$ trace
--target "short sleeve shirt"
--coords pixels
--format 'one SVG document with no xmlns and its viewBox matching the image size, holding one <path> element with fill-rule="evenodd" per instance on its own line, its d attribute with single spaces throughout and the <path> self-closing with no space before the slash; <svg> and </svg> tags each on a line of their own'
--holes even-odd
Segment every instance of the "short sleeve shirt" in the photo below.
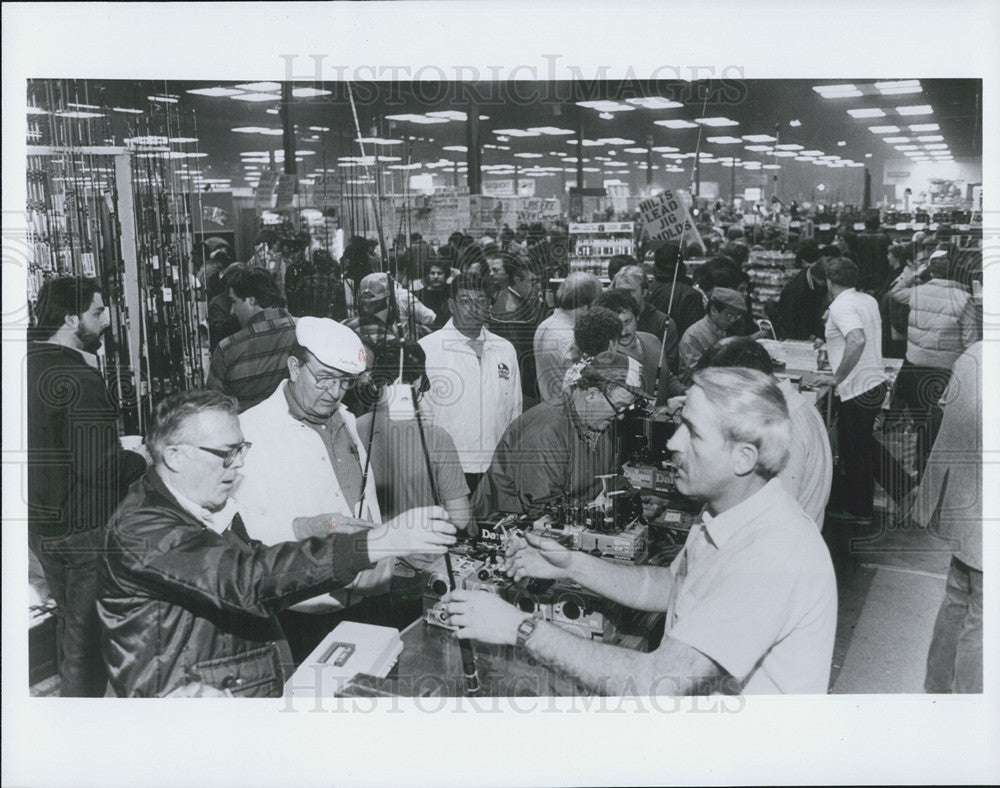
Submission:
<svg viewBox="0 0 1000 788">
<path fill-rule="evenodd" d="M 835 389 L 841 401 L 851 400 L 887 380 L 881 350 L 882 339 L 881 318 L 877 301 L 871 296 L 851 288 L 839 294 L 831 303 L 828 310 L 825 331 L 826 344 L 831 368 L 836 372 L 844 355 L 847 334 L 858 328 L 864 331 L 865 343 L 861 357 L 850 373 Z"/>
<path fill-rule="evenodd" d="M 714 518 L 706 514 L 692 529 L 684 548 L 671 565 L 673 583 L 667 609 L 665 635 L 694 648 L 715 661 L 738 682 L 743 694 L 827 693 L 837 618 L 837 588 L 829 552 L 814 524 L 776 478 L 771 480 L 757 493 Z"/>
<path fill-rule="evenodd" d="M 420 427 L 416 421 L 390 421 L 384 409 L 384 403 L 380 403 L 374 429 L 372 433 L 372 413 L 357 418 L 357 429 L 362 441 L 366 443 L 371 435 L 371 472 L 374 476 L 380 509 L 384 519 L 392 518 L 410 509 L 434 504 L 433 497 L 420 435 Z M 446 431 L 438 427 L 424 424 L 424 432 L 434 469 L 434 477 L 441 503 L 468 496 L 469 491 L 455 445 Z"/>
</svg>

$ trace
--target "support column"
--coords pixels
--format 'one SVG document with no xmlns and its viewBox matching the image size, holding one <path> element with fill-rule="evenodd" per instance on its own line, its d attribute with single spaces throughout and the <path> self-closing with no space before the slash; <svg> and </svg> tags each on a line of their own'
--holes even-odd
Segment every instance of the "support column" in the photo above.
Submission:
<svg viewBox="0 0 1000 788">
<path fill-rule="evenodd" d="M 474 98 L 470 97 L 468 102 L 466 127 L 467 167 L 467 182 L 470 195 L 476 195 L 481 194 L 481 155 L 480 126 L 478 105 Z"/>
<path fill-rule="evenodd" d="M 291 120 L 290 109 L 293 99 L 291 82 L 285 81 L 282 85 L 282 95 L 279 109 L 283 133 L 284 167 L 284 174 L 295 175 L 296 171 L 294 128 Z"/>
</svg>

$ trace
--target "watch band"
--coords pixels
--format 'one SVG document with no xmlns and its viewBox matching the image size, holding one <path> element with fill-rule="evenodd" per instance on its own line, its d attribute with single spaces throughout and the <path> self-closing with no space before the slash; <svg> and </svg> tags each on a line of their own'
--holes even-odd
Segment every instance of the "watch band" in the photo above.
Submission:
<svg viewBox="0 0 1000 788">
<path fill-rule="evenodd" d="M 516 643 L 517 647 L 524 647 L 527 641 L 532 635 L 541 619 L 533 616 L 523 620 L 519 625 L 517 630 Z"/>
</svg>

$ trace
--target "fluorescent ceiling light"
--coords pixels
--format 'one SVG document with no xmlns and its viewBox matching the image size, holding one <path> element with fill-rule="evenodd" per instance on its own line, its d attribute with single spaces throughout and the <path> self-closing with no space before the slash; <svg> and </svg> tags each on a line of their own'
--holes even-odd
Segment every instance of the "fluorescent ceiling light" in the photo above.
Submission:
<svg viewBox="0 0 1000 788">
<path fill-rule="evenodd" d="M 775 157 L 793 157 L 797 155 L 795 151 L 775 151 L 771 154 Z"/>
<path fill-rule="evenodd" d="M 262 92 L 281 90 L 281 84 L 276 82 L 254 82 L 236 85 L 236 87 L 243 90 Z"/>
<path fill-rule="evenodd" d="M 514 157 L 523 158 L 541 158 L 543 154 L 526 152 L 516 153 L 515 152 Z"/>
<path fill-rule="evenodd" d="M 928 124 L 917 124 L 908 126 L 911 132 L 924 132 L 939 131 L 939 124 L 935 123 L 930 123 Z"/>
<path fill-rule="evenodd" d="M 112 107 L 113 111 L 131 114 L 143 114 L 143 111 L 138 109 L 119 107 Z"/>
<path fill-rule="evenodd" d="M 707 118 L 700 118 L 696 119 L 696 122 L 701 124 L 713 127 L 734 126 L 739 124 L 738 122 L 724 117 L 711 117 Z"/>
<path fill-rule="evenodd" d="M 797 154 L 801 156 L 813 157 L 822 156 L 824 155 L 823 151 L 817 150 L 807 150 L 805 151 L 801 151 Z"/>
<path fill-rule="evenodd" d="M 630 145 L 634 145 L 636 141 L 617 137 L 611 138 L 602 138 L 597 141 L 600 144 L 616 146 Z"/>
<path fill-rule="evenodd" d="M 523 137 L 536 137 L 541 135 L 536 131 L 512 128 L 508 129 L 500 129 L 492 131 L 494 134 L 500 136 Z"/>
<path fill-rule="evenodd" d="M 748 145 L 744 147 L 749 151 L 758 152 L 768 152 L 773 150 L 772 146 L 764 145 Z"/>
<path fill-rule="evenodd" d="M 660 153 L 674 153 L 679 151 L 678 147 L 666 146 L 656 146 L 652 148 L 652 151 Z"/>
<path fill-rule="evenodd" d="M 67 106 L 76 108 L 77 109 L 91 109 L 98 110 L 102 107 L 96 105 L 92 105 L 80 103 L 67 102 Z"/>
<path fill-rule="evenodd" d="M 572 134 L 573 130 L 564 129 L 551 126 L 541 126 L 539 127 L 530 127 L 528 131 L 546 135 L 557 136 Z"/>
<path fill-rule="evenodd" d="M 905 136 L 892 136 L 890 137 L 884 137 L 883 140 L 887 143 L 892 144 L 905 143 L 910 142 L 910 138 Z"/>
<path fill-rule="evenodd" d="M 852 168 L 860 167 L 864 167 L 865 165 L 863 163 L 859 162 L 848 162 L 846 166 Z"/>
<path fill-rule="evenodd" d="M 293 88 L 292 93 L 293 97 L 302 98 L 306 98 L 326 95 L 330 95 L 332 92 L 328 90 L 306 87 L 302 87 L 300 88 Z"/>
<path fill-rule="evenodd" d="M 243 91 L 222 87 L 211 87 L 209 88 L 203 88 L 188 90 L 186 93 L 211 97 L 225 97 L 239 94 Z"/>
<path fill-rule="evenodd" d="M 898 81 L 876 82 L 875 86 L 878 91 L 884 95 L 895 95 L 915 93 L 919 93 L 922 89 L 918 80 L 902 80 Z"/>
<path fill-rule="evenodd" d="M 789 121 L 789 126 L 792 127 L 800 127 L 801 125 L 801 121 L 797 120 L 793 120 Z"/>
<path fill-rule="evenodd" d="M 892 133 L 897 133 L 901 130 L 899 127 L 891 125 L 887 125 L 883 126 L 870 126 L 869 130 L 877 134 Z"/>
<path fill-rule="evenodd" d="M 825 98 L 831 98 L 854 97 L 862 95 L 855 85 L 850 83 L 844 84 L 814 86 L 813 90 Z"/>
<path fill-rule="evenodd" d="M 153 96 L 147 96 L 148 100 L 163 103 L 178 103 L 178 99 L 174 97 L 158 95 Z"/>
<path fill-rule="evenodd" d="M 921 115 L 932 114 L 934 109 L 929 105 L 912 105 L 910 106 L 900 106 L 896 108 L 897 112 L 901 115 L 909 116 L 914 115 Z"/>
<path fill-rule="evenodd" d="M 632 154 L 644 154 L 648 152 L 648 149 L 643 147 L 630 147 L 624 149 L 624 152 Z"/>
<path fill-rule="evenodd" d="M 362 143 L 383 146 L 397 145 L 402 143 L 400 140 L 396 140 L 376 137 L 363 137 L 361 139 Z"/>
<path fill-rule="evenodd" d="M 275 94 L 261 93 L 245 93 L 243 94 L 230 96 L 232 99 L 237 100 L 251 102 L 263 102 L 276 101 L 280 99 L 280 96 Z"/>
<path fill-rule="evenodd" d="M 398 114 L 385 116 L 387 120 L 402 121 L 425 125 L 429 124 L 448 123 L 447 119 L 441 118 L 433 118 L 425 115 L 413 114 Z"/>
<path fill-rule="evenodd" d="M 796 151 L 802 150 L 803 146 L 796 144 L 779 144 L 774 146 L 777 150 Z"/>
<path fill-rule="evenodd" d="M 444 146 L 442 149 L 446 151 L 457 152 L 467 152 L 468 149 L 467 146 L 461 145 L 452 145 L 450 146 Z"/>
<path fill-rule="evenodd" d="M 467 121 L 467 116 L 465 112 L 450 110 L 445 110 L 443 111 L 439 111 L 427 112 L 426 115 L 433 118 L 443 118 L 450 121 Z"/>
<path fill-rule="evenodd" d="M 715 136 L 706 138 L 708 142 L 718 144 L 738 144 L 742 142 L 740 138 L 729 136 Z"/>
<path fill-rule="evenodd" d="M 813 157 L 799 155 L 794 158 L 794 160 L 799 161 L 813 161 Z"/>
<path fill-rule="evenodd" d="M 665 109 L 683 107 L 682 103 L 659 97 L 650 97 L 632 98 L 626 99 L 627 103 L 649 109 Z"/>
<path fill-rule="evenodd" d="M 660 120 L 654 121 L 654 124 L 673 129 L 697 128 L 697 124 L 685 120 L 677 119 L 672 119 L 670 120 Z"/>
<path fill-rule="evenodd" d="M 885 117 L 885 112 L 879 108 L 862 108 L 860 109 L 852 109 L 847 111 L 849 115 L 855 118 Z"/>
<path fill-rule="evenodd" d="M 780 165 L 776 164 L 766 164 L 761 168 L 766 169 L 781 169 Z"/>
<path fill-rule="evenodd" d="M 917 145 L 896 145 L 895 148 L 896 150 L 905 151 L 910 151 L 919 149 Z"/>
<path fill-rule="evenodd" d="M 628 104 L 607 100 L 599 100 L 595 101 L 576 102 L 578 106 L 593 109 L 599 112 L 603 112 L 612 113 L 622 111 L 632 111 L 636 108 Z"/>
<path fill-rule="evenodd" d="M 924 146 L 926 150 L 944 150 L 948 148 L 947 144 L 943 143 L 937 144 L 928 144 Z"/>
<path fill-rule="evenodd" d="M 231 129 L 232 132 L 239 133 L 244 133 L 248 134 L 253 133 L 260 133 L 267 130 L 263 127 L 249 126 L 246 127 L 235 127 Z"/>
<path fill-rule="evenodd" d="M 194 143 L 199 141 L 199 138 L 193 137 L 178 137 L 176 138 L 172 138 L 168 141 L 172 144 L 177 144 Z"/>
<path fill-rule="evenodd" d="M 776 142 L 777 138 L 773 136 L 765 134 L 752 134 L 750 135 L 743 135 L 742 139 L 748 142 L 757 143 Z"/>
<path fill-rule="evenodd" d="M 943 135 L 925 135 L 923 136 L 918 136 L 916 139 L 920 142 L 939 142 L 943 141 Z"/>
<path fill-rule="evenodd" d="M 89 112 L 83 111 L 62 111 L 55 113 L 58 117 L 78 119 L 99 118 L 103 117 L 102 113 Z"/>
</svg>

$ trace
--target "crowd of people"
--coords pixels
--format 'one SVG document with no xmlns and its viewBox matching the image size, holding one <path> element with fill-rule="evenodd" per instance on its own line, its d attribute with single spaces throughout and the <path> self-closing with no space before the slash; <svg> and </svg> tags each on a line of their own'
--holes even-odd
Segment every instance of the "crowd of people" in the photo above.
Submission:
<svg viewBox="0 0 1000 788">
<path fill-rule="evenodd" d="M 307 266 L 282 278 L 263 268 L 222 260 L 209 284 L 208 331 L 212 352 L 205 387 L 160 401 L 139 451 L 123 450 L 116 429 L 116 407 L 91 357 L 108 320 L 94 280 L 60 276 L 41 290 L 28 357 L 30 538 L 59 610 L 61 692 L 69 696 L 159 696 L 197 691 L 256 696 L 280 694 L 283 680 L 342 619 L 403 626 L 419 614 L 419 591 L 392 570 L 401 558 L 412 571 L 474 530 L 474 520 L 498 511 L 536 514 L 554 500 L 591 501 L 618 464 L 611 427 L 637 402 L 678 421 L 667 448 L 678 467 L 678 490 L 706 507 L 682 552 L 669 567 L 620 567 L 531 535 L 506 556 L 513 577 L 567 578 L 628 607 L 666 613 L 666 635 L 650 655 L 578 639 L 485 593 L 455 592 L 445 601 L 461 637 L 523 645 L 537 660 L 567 671 L 592 691 L 658 691 L 826 692 L 838 605 L 833 569 L 820 533 L 825 524 L 871 521 L 876 480 L 902 503 L 923 474 L 934 479 L 938 497 L 920 504 L 922 523 L 946 521 L 960 540 L 935 640 L 933 692 L 976 687 L 966 645 L 981 625 L 982 561 L 964 511 L 957 522 L 935 506 L 974 466 L 941 474 L 937 434 L 949 433 L 949 401 L 969 410 L 969 384 L 957 392 L 951 369 L 974 353 L 982 330 L 969 289 L 976 268 L 938 237 L 894 247 L 870 224 L 870 232 L 825 248 L 806 241 L 796 251 L 799 267 L 762 328 L 753 318 L 747 244 L 736 231 L 689 278 L 680 244 L 668 242 L 651 252 L 651 265 L 625 254 L 610 260 L 608 286 L 593 274 L 568 271 L 564 238 L 534 228 L 480 241 L 458 232 L 438 249 L 415 234 L 384 262 L 364 238 L 353 238 L 340 262 L 318 249 Z M 828 428 L 814 403 L 775 373 L 773 359 L 757 340 L 772 337 L 824 340 L 831 368 L 804 382 L 835 390 L 839 463 L 835 469 Z M 887 419 L 911 419 L 918 437 L 913 471 L 883 463 L 873 431 L 888 391 L 884 355 L 898 341 L 906 346 Z"/>
</svg>

